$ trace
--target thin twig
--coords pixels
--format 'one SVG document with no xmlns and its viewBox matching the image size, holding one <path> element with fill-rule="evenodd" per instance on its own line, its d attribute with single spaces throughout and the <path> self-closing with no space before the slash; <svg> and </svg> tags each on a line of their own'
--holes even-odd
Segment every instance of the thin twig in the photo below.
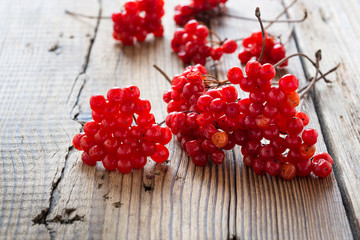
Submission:
<svg viewBox="0 0 360 240">
<path fill-rule="evenodd" d="M 319 73 L 319 63 L 321 59 L 321 50 L 318 50 L 315 55 L 316 57 L 316 70 L 314 78 L 313 78 L 314 80 L 308 84 L 306 88 L 299 94 L 300 98 L 300 99 L 307 95 L 311 89 L 317 81 L 316 80 Z"/>
<path fill-rule="evenodd" d="M 316 82 L 320 80 L 325 78 L 328 75 L 337 70 L 340 65 L 339 63 L 338 65 L 331 69 L 327 72 L 318 78 L 317 77 Z M 305 86 L 298 90 L 298 93 L 300 93 L 304 91 L 307 87 L 309 85 L 305 85 Z M 310 82 L 312 82 L 314 78 L 310 78 L 309 81 Z"/>
<path fill-rule="evenodd" d="M 75 16 L 76 17 L 80 17 L 92 19 L 111 19 L 111 16 L 97 16 L 87 15 L 80 13 L 73 12 L 68 10 L 65 10 L 65 13 L 69 15 Z"/>
<path fill-rule="evenodd" d="M 257 18 L 261 27 L 263 42 L 262 46 L 262 50 L 258 60 L 258 62 L 261 62 L 265 49 L 265 32 L 262 20 L 261 19 L 261 15 L 259 7 L 257 7 L 255 11 L 255 15 Z"/>
<path fill-rule="evenodd" d="M 276 21 L 285 14 L 286 14 L 287 10 L 294 5 L 297 1 L 298 0 L 294 0 L 294 1 L 290 3 L 287 7 L 285 7 L 283 11 L 276 16 L 274 20 L 269 23 L 265 28 L 266 29 L 267 29 Z"/>
<path fill-rule="evenodd" d="M 170 84 L 172 84 L 172 82 L 168 75 L 159 67 L 155 64 L 152 66 L 161 73 Z"/>
<path fill-rule="evenodd" d="M 290 55 L 284 58 L 275 64 L 274 63 L 274 68 L 277 68 L 278 67 L 285 62 L 291 58 L 296 57 L 296 56 L 303 57 L 309 61 L 310 62 L 311 62 L 314 67 L 316 67 L 316 63 L 309 57 L 306 54 L 302 53 L 297 53 Z M 324 74 L 322 73 L 323 72 L 319 70 L 319 73 L 323 78 Z M 326 82 L 328 83 L 332 81 L 329 81 L 328 79 L 324 78 L 325 82 Z"/>
</svg>

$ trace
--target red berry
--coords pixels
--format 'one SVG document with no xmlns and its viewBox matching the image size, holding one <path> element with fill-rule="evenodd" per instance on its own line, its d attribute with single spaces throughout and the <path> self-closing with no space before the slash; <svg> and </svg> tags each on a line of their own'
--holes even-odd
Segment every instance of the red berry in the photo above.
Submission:
<svg viewBox="0 0 360 240">
<path fill-rule="evenodd" d="M 321 159 L 323 159 L 327 161 L 332 165 L 333 165 L 333 160 L 331 156 L 327 153 L 321 152 L 323 153 L 320 153 L 314 156 L 313 161 L 315 163 L 319 161 Z"/>
<path fill-rule="evenodd" d="M 167 148 L 164 145 L 160 144 L 156 144 L 155 153 L 150 156 L 152 160 L 153 160 L 157 163 L 162 163 L 169 159 L 169 152 Z"/>
<path fill-rule="evenodd" d="M 76 135 L 75 135 L 72 142 L 74 147 L 76 147 L 74 148 L 80 151 L 83 150 L 80 144 L 80 141 L 83 136 L 85 136 L 85 134 L 84 133 L 80 133 Z"/>
<path fill-rule="evenodd" d="M 318 161 L 314 162 L 313 163 L 313 172 L 316 176 L 321 177 L 325 177 L 329 175 L 332 171 L 332 166 L 330 162 L 324 159 L 319 159 Z"/>
</svg>

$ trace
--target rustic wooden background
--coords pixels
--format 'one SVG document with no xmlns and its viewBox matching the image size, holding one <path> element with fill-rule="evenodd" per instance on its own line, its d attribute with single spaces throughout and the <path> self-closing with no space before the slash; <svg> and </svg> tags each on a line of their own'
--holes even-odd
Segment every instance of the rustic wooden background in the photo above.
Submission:
<svg viewBox="0 0 360 240">
<path fill-rule="evenodd" d="M 297 178 L 290 182 L 266 176 L 256 176 L 252 170 L 243 166 L 239 146 L 227 153 L 226 161 L 222 166 L 209 165 L 203 168 L 195 167 L 184 154 L 175 140 L 169 144 L 171 155 L 169 163 L 159 166 L 149 163 L 144 170 L 125 175 L 106 171 L 102 166 L 90 167 L 82 164 L 79 152 L 71 147 L 71 138 L 81 130 L 81 122 L 91 119 L 88 98 L 95 93 L 105 94 L 110 87 L 136 84 L 140 87 L 142 95 L 152 101 L 155 114 L 160 121 L 166 114 L 166 107 L 161 98 L 163 91 L 169 88 L 168 84 L 152 67 L 153 63 L 159 65 L 170 75 L 181 72 L 183 67 L 179 59 L 171 52 L 170 43 L 175 27 L 172 17 L 174 5 L 180 1 L 166 0 L 165 35 L 162 39 L 147 38 L 147 42 L 126 48 L 112 39 L 112 24 L 110 20 L 78 18 L 64 14 L 66 9 L 98 16 L 107 16 L 121 8 L 124 1 L 104 0 L 51 1 L 43 0 L 2 0 L 0 4 L 0 148 L 1 152 L 0 209 L 0 239 L 241 239 L 360 239 L 360 166 L 359 76 L 360 50 L 360 25 L 358 20 L 360 2 L 356 0 L 328 0 L 324 1 L 300 0 L 288 13 L 286 17 L 301 18 L 303 8 L 307 8 L 309 13 L 307 21 L 295 26 L 295 32 L 287 45 L 288 53 L 303 52 L 312 56 L 317 49 L 322 49 L 321 69 L 326 70 L 341 62 L 341 68 L 329 78 L 335 82 L 331 85 L 320 82 L 302 107 L 311 117 L 310 125 L 321 131 L 317 150 L 330 152 L 335 161 L 333 174 L 323 180 L 313 177 Z M 291 0 L 248 1 L 230 0 L 227 5 L 229 13 L 252 17 L 256 6 L 261 7 L 263 19 L 273 19 Z M 212 20 L 211 28 L 221 36 L 235 38 L 246 36 L 259 27 L 257 23 L 227 18 Z M 315 74 L 312 65 L 293 58 L 287 71 L 297 75 L 304 85 L 305 79 Z M 210 60 L 206 66 L 224 80 L 228 67 L 240 64 L 235 54 L 225 56 L 214 68 Z M 268 31 L 287 37 L 293 26 L 288 24 L 276 24 Z M 161 172 L 153 180 L 146 177 L 154 171 Z"/>
</svg>

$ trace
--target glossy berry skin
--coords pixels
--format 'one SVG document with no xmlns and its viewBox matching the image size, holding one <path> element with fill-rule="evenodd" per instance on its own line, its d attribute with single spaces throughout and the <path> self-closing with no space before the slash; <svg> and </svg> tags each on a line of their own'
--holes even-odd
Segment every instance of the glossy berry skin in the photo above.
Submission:
<svg viewBox="0 0 360 240">
<path fill-rule="evenodd" d="M 265 169 L 266 173 L 272 176 L 276 176 L 280 175 L 282 167 L 280 163 L 279 162 L 275 160 L 270 160 L 272 161 L 267 161 L 265 164 Z"/>
<path fill-rule="evenodd" d="M 216 164 L 222 164 L 224 161 L 225 157 L 225 153 L 221 150 L 217 150 L 216 152 L 210 154 L 210 157 L 212 161 Z"/>
<path fill-rule="evenodd" d="M 317 141 L 318 134 L 316 130 L 314 129 L 305 129 L 302 134 L 302 138 L 305 144 L 306 143 L 308 145 L 314 145 Z"/>
<path fill-rule="evenodd" d="M 162 37 L 164 30 L 161 20 L 164 14 L 164 0 L 148 0 L 146 1 L 130 1 L 125 3 L 124 7 L 124 11 L 117 13 L 112 13 L 113 29 L 113 39 L 120 41 L 125 45 L 133 45 L 135 41 L 141 42 L 145 40 L 148 34 L 152 33 L 156 37 Z"/>
<path fill-rule="evenodd" d="M 82 161 L 86 164 L 90 166 L 92 166 L 96 165 L 96 163 L 97 161 L 91 158 L 87 152 L 83 152 L 81 158 Z"/>
<path fill-rule="evenodd" d="M 297 176 L 305 177 L 306 176 L 310 175 L 310 174 L 312 171 L 312 162 L 309 160 L 306 160 L 296 163 L 296 172 Z"/>
<path fill-rule="evenodd" d="M 239 84 L 241 80 L 243 77 L 243 73 L 241 69 L 242 68 L 237 67 L 233 67 L 229 69 L 227 75 L 228 80 L 233 84 Z"/>
<path fill-rule="evenodd" d="M 92 115 L 102 121 L 89 121 L 84 126 L 84 133 L 77 134 L 73 140 L 73 144 L 76 149 L 84 151 L 82 158 L 83 162 L 89 165 L 95 165 L 97 161 L 101 161 L 105 169 L 111 171 L 116 169 L 121 173 L 129 173 L 134 169 L 140 169 L 144 167 L 147 162 L 148 155 L 157 163 L 161 163 L 167 160 L 169 156 L 169 150 L 163 145 L 170 142 L 172 137 L 171 130 L 167 127 L 162 127 L 156 124 L 154 115 L 150 113 L 151 105 L 148 100 L 140 98 L 140 91 L 138 87 L 133 85 L 123 88 L 113 88 L 108 91 L 107 95 L 108 99 L 100 95 L 96 95 L 90 98 L 90 103 L 93 110 Z M 129 4 L 128 7 L 132 9 L 133 5 Z M 170 124 L 168 119 L 167 123 Z"/>
<path fill-rule="evenodd" d="M 243 39 L 243 48 L 238 55 L 240 61 L 244 66 L 250 59 L 254 58 L 258 59 L 261 53 L 262 49 L 263 42 L 262 37 L 262 32 L 254 32 L 250 36 Z M 266 63 L 275 64 L 280 60 L 285 57 L 286 53 L 284 46 L 280 42 L 276 42 L 274 38 L 265 32 L 265 51 L 261 63 L 265 65 Z M 280 67 L 286 67 L 288 63 L 286 60 Z"/>
<path fill-rule="evenodd" d="M 313 161 L 313 163 L 315 163 L 319 161 L 321 159 L 323 159 L 327 161 L 332 165 L 333 165 L 333 160 L 331 156 L 327 153 L 321 152 L 323 153 L 320 153 L 314 156 Z"/>
<path fill-rule="evenodd" d="M 294 75 L 288 74 L 279 79 L 279 87 L 283 92 L 288 93 L 296 91 L 299 86 L 299 81 Z"/>
<path fill-rule="evenodd" d="M 293 179 L 296 175 L 296 168 L 293 164 L 289 163 L 284 163 L 282 166 L 280 175 L 283 179 L 288 180 L 289 180 Z"/>
<path fill-rule="evenodd" d="M 176 5 L 175 10 L 174 19 L 177 25 L 183 25 L 187 22 L 192 19 L 196 19 L 201 16 L 205 16 L 209 17 L 209 16 L 212 12 L 217 10 L 223 6 L 226 2 L 226 0 L 213 0 L 209 1 L 197 0 L 191 0 L 186 4 L 182 4 Z M 205 38 L 207 36 L 206 32 L 201 34 L 201 38 Z M 198 26 L 195 30 L 200 31 Z"/>
<path fill-rule="evenodd" d="M 209 30 L 206 26 L 202 25 L 198 22 L 193 19 L 186 22 L 184 28 L 180 28 L 176 30 L 171 41 L 171 47 L 172 49 L 182 61 L 184 64 L 188 64 L 192 62 L 198 64 L 205 65 L 208 58 L 212 58 L 214 60 L 219 60 L 224 53 L 230 54 L 236 51 L 237 47 L 237 43 L 233 40 L 229 39 L 223 42 L 221 46 L 212 46 L 206 37 L 209 35 Z"/>
<path fill-rule="evenodd" d="M 81 138 L 85 135 L 84 133 L 80 133 L 76 135 L 75 135 L 72 142 L 74 147 L 78 150 L 81 151 L 83 150 L 80 144 L 80 142 Z"/>
<path fill-rule="evenodd" d="M 326 159 L 319 159 L 318 161 L 314 162 L 313 163 L 313 172 L 316 176 L 321 177 L 325 177 L 329 175 L 332 171 L 332 166 L 330 162 L 325 160 Z"/>
</svg>

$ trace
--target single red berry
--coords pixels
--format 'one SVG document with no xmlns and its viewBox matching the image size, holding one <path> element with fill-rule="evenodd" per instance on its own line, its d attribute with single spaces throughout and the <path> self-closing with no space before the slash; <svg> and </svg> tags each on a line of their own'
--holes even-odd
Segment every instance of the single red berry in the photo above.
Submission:
<svg viewBox="0 0 360 240">
<path fill-rule="evenodd" d="M 162 163 L 169 159 L 169 152 L 167 148 L 164 145 L 160 144 L 156 144 L 155 152 L 150 156 L 152 160 L 153 160 L 157 163 Z"/>
<path fill-rule="evenodd" d="M 320 153 L 314 156 L 313 161 L 315 163 L 321 159 L 323 159 L 327 161 L 332 165 L 333 165 L 333 160 L 331 156 L 327 153 L 321 152 L 323 153 Z"/>
<path fill-rule="evenodd" d="M 243 73 L 241 69 L 242 68 L 237 67 L 233 67 L 229 69 L 227 73 L 227 77 L 229 81 L 233 84 L 239 84 L 241 80 L 243 77 Z"/>
<path fill-rule="evenodd" d="M 74 147 L 78 150 L 81 151 L 83 150 L 80 144 L 80 141 L 83 136 L 85 136 L 85 134 L 84 133 L 80 133 L 76 135 L 75 135 L 72 142 Z"/>
<path fill-rule="evenodd" d="M 313 168 L 312 166 L 313 172 L 314 174 L 319 177 L 325 177 L 329 175 L 332 171 L 332 166 L 330 162 L 324 159 L 319 159 L 318 161 L 314 162 L 313 163 Z"/>
</svg>

